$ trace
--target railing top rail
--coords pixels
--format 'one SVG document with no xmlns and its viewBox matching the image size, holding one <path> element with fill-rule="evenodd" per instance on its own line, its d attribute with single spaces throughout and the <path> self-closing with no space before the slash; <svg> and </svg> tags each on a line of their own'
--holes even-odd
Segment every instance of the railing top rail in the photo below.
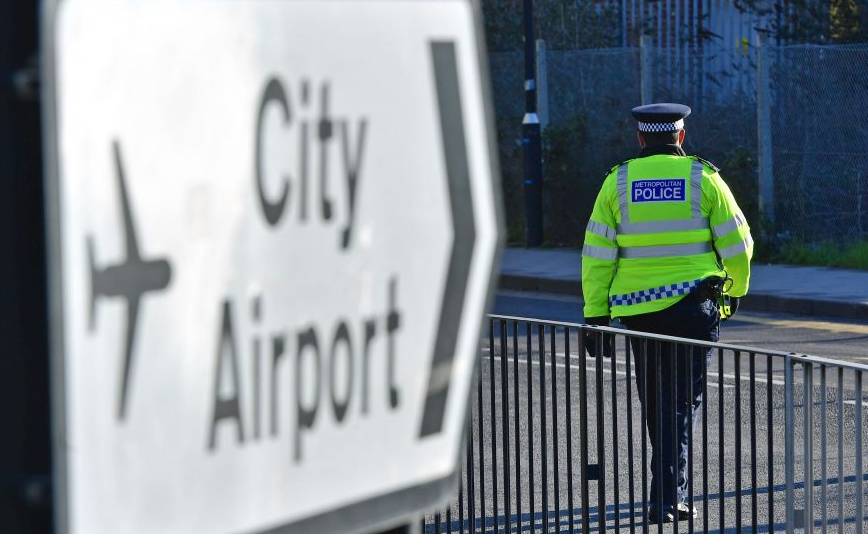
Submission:
<svg viewBox="0 0 868 534">
<path fill-rule="evenodd" d="M 819 364 L 831 367 L 837 367 L 857 371 L 868 371 L 868 365 L 857 363 L 810 355 L 793 353 L 790 360 L 801 363 L 806 363 Z"/>
<path fill-rule="evenodd" d="M 793 361 L 803 363 L 810 363 L 859 371 L 868 371 L 868 365 L 803 354 L 738 345 L 698 340 L 630 330 L 623 328 L 598 326 L 572 322 L 547 320 L 524 317 L 493 314 L 488 314 L 489 318 L 494 320 L 519 321 L 534 324 L 575 328 L 579 330 L 587 330 L 607 332 L 617 335 L 628 336 L 635 338 L 659 341 L 666 341 L 687 344 L 694 346 L 728 350 L 784 358 L 789 358 Z"/>
</svg>

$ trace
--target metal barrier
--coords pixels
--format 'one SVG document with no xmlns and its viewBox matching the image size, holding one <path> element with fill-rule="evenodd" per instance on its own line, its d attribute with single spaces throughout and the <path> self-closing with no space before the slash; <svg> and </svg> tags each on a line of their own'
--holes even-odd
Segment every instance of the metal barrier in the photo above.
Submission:
<svg viewBox="0 0 868 534">
<path fill-rule="evenodd" d="M 612 531 L 639 532 L 792 532 L 796 529 L 861 533 L 865 521 L 864 500 L 862 377 L 868 366 L 789 353 L 683 339 L 610 328 L 491 315 L 488 346 L 484 348 L 469 422 L 461 487 L 447 508 L 429 514 L 423 521 L 423 532 L 480 534 Z M 686 417 L 687 447 L 685 468 L 688 476 L 685 500 L 699 513 L 666 526 L 647 522 L 651 453 L 675 436 L 677 414 Z M 698 364 L 697 381 L 687 380 L 687 400 L 701 396 L 701 405 L 692 409 L 669 402 L 669 416 L 662 411 L 672 388 L 662 387 L 665 381 L 681 372 L 692 378 Z M 656 407 L 658 420 L 670 426 L 657 434 L 653 448 L 645 428 L 646 407 Z M 596 340 L 598 348 L 606 342 L 614 357 L 585 356 L 585 334 Z M 641 365 L 659 366 L 664 373 L 653 373 L 654 388 Z M 659 476 L 657 494 L 665 494 Z"/>
</svg>

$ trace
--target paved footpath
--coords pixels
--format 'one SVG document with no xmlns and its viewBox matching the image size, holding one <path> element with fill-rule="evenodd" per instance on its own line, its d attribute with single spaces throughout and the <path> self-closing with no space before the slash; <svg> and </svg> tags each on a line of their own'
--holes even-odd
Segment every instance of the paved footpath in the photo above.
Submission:
<svg viewBox="0 0 868 534">
<path fill-rule="evenodd" d="M 868 271 L 831 268 L 758 264 L 753 264 L 749 294 L 741 303 L 746 310 L 785 312 L 806 315 L 868 321 Z M 501 261 L 499 287 L 507 289 L 581 295 L 581 251 L 572 249 L 537 249 L 509 248 L 504 251 Z"/>
</svg>

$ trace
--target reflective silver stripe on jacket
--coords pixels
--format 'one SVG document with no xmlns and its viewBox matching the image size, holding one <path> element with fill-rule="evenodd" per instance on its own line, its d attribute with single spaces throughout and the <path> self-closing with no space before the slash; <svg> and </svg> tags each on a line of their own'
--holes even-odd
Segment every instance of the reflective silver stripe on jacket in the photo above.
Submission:
<svg viewBox="0 0 868 534">
<path fill-rule="evenodd" d="M 747 251 L 749 247 L 753 245 L 753 241 L 751 236 L 747 235 L 742 241 L 731 246 L 722 248 L 717 251 L 722 259 L 727 259 Z"/>
<path fill-rule="evenodd" d="M 709 222 L 708 218 L 695 218 L 693 219 L 685 219 L 654 221 L 648 222 L 624 223 L 618 225 L 617 233 L 623 235 L 638 234 L 659 233 L 677 231 L 683 231 L 709 229 Z"/>
<path fill-rule="evenodd" d="M 746 223 L 743 214 L 737 213 L 734 217 L 712 228 L 713 233 L 715 238 L 719 238 L 732 232 Z"/>
<path fill-rule="evenodd" d="M 647 246 L 627 247 L 622 247 L 619 253 L 621 258 L 629 259 L 652 258 L 674 256 L 685 256 L 701 254 L 711 252 L 711 245 L 707 242 L 696 243 L 673 245 Z"/>
<path fill-rule="evenodd" d="M 585 244 L 582 250 L 582 255 L 585 256 L 605 260 L 617 260 L 619 253 L 619 249 L 616 247 L 602 247 Z"/>
<path fill-rule="evenodd" d="M 615 241 L 616 235 L 616 230 L 602 223 L 593 220 L 589 220 L 586 230 L 591 233 L 605 238 L 613 242 Z"/>
<path fill-rule="evenodd" d="M 691 182 L 691 201 L 693 217 L 698 219 L 702 217 L 701 203 L 702 199 L 702 176 L 704 168 L 704 164 L 698 161 L 694 161 L 692 166 L 690 184 Z"/>
<path fill-rule="evenodd" d="M 629 211 L 628 207 L 629 203 L 628 178 L 628 164 L 623 164 L 619 166 L 617 173 L 617 189 L 619 200 L 619 204 L 622 222 L 629 222 Z"/>
</svg>

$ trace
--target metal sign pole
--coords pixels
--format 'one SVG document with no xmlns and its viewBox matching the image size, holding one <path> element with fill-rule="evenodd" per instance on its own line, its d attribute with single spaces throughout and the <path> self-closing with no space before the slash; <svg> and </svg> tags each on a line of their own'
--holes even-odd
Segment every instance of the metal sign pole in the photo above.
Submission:
<svg viewBox="0 0 868 534">
<path fill-rule="evenodd" d="M 0 524 L 9 532 L 49 532 L 52 524 L 49 383 L 46 311 L 44 218 L 42 180 L 42 162 L 39 88 L 36 59 L 38 51 L 38 6 L 35 0 L 0 4 L 0 156 L 0 174 L 3 178 L 0 212 L 3 218 L 0 224 L 0 270 L 3 282 L 0 297 L 0 415 L 6 439 L 0 440 L 0 471 L 3 481 L 0 491 Z"/>
<path fill-rule="evenodd" d="M 533 0 L 524 0 L 523 9 L 524 24 L 525 84 L 526 110 L 522 123 L 522 138 L 524 158 L 524 182 L 526 217 L 526 247 L 537 247 L 542 244 L 543 236 L 542 190 L 542 156 L 540 123 L 537 111 L 536 53 L 533 26 Z"/>
</svg>

